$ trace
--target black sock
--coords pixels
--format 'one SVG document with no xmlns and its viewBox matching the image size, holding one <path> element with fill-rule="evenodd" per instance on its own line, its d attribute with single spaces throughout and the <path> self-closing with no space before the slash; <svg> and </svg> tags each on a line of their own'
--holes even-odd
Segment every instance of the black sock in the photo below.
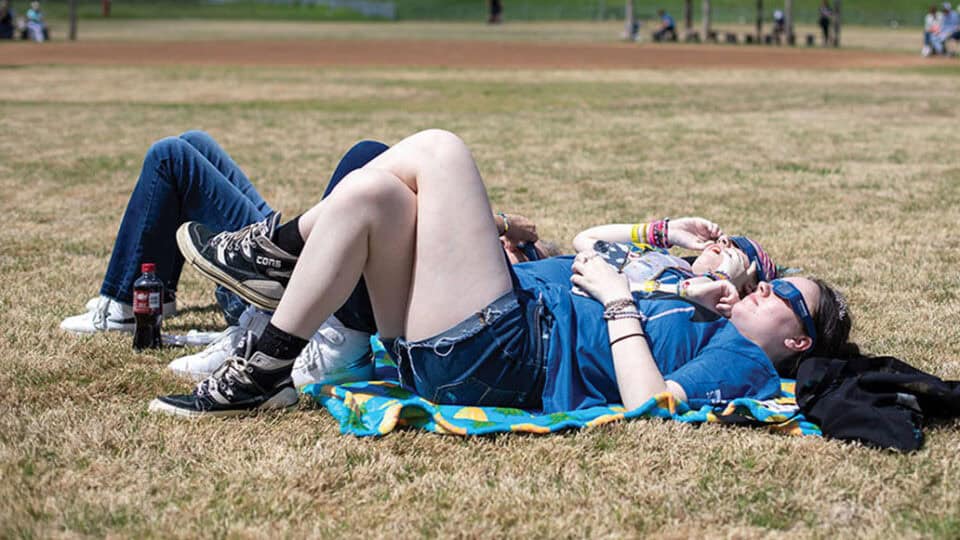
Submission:
<svg viewBox="0 0 960 540">
<path fill-rule="evenodd" d="M 278 227 L 275 232 L 274 243 L 279 247 L 288 253 L 295 256 L 299 256 L 303 249 L 305 242 L 299 231 L 299 220 L 302 215 Z"/>
<path fill-rule="evenodd" d="M 295 336 L 277 328 L 269 322 L 256 344 L 256 350 L 264 353 L 274 358 L 282 360 L 294 360 L 307 345 L 308 340 Z"/>
</svg>

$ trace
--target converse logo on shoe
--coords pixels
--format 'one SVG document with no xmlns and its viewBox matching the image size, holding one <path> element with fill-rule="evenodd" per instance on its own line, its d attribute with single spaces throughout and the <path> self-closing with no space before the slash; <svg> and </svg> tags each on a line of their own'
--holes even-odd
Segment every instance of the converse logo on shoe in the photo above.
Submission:
<svg viewBox="0 0 960 540">
<path fill-rule="evenodd" d="M 283 263 L 279 260 L 262 256 L 256 256 L 256 263 L 264 266 L 268 266 L 273 268 L 280 269 Z"/>
</svg>

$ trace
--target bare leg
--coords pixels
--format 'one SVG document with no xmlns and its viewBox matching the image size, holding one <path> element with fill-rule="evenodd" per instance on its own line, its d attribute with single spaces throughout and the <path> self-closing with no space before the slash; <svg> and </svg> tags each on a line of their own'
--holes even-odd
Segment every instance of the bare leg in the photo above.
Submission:
<svg viewBox="0 0 960 540">
<path fill-rule="evenodd" d="M 323 201 L 301 217 L 300 224 L 316 234 L 309 235 L 282 299 L 271 321 L 277 328 L 306 339 L 346 300 L 362 274 L 366 276 L 378 327 L 384 336 L 395 337 L 402 332 L 413 262 L 416 221 L 416 196 L 397 178 L 384 171 L 360 169 L 351 173 L 354 178 L 340 186 Z"/>
<path fill-rule="evenodd" d="M 300 218 L 301 231 L 307 231 L 307 243 L 272 322 L 278 328 L 305 338 L 344 300 L 363 271 L 381 333 L 386 337 L 403 335 L 412 340 L 427 338 L 450 328 L 510 290 L 511 283 L 484 186 L 470 152 L 459 138 L 445 131 L 430 130 L 408 137 L 353 174 L 362 175 L 341 188 L 353 187 L 341 194 L 339 189 Z M 395 187 L 405 186 L 405 196 Z"/>
</svg>

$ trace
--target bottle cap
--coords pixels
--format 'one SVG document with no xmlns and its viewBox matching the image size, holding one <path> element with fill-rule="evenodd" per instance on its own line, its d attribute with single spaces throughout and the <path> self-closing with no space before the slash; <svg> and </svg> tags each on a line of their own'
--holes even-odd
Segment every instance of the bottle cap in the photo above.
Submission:
<svg viewBox="0 0 960 540">
<path fill-rule="evenodd" d="M 155 272 L 156 267 L 155 263 L 142 263 L 141 270 L 142 273 L 151 273 Z"/>
</svg>

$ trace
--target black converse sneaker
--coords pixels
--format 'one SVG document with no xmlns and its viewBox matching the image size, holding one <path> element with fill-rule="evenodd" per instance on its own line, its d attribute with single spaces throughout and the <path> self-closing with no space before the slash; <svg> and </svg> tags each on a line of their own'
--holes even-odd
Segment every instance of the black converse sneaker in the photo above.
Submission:
<svg viewBox="0 0 960 540">
<path fill-rule="evenodd" d="M 207 227 L 195 222 L 184 223 L 177 231 L 177 241 L 184 258 L 207 277 L 233 291 L 243 298 L 261 309 L 275 311 L 298 258 L 274 245 L 273 237 L 281 216 L 277 212 L 267 219 L 247 226 L 235 232 L 223 232 L 215 235 Z"/>
<path fill-rule="evenodd" d="M 208 416 L 234 416 L 263 410 L 288 408 L 298 404 L 298 394 L 292 383 L 291 373 L 294 360 L 280 360 L 255 350 L 256 337 L 251 331 L 240 342 L 233 356 L 229 357 L 223 365 L 198 385 L 192 394 L 161 396 L 151 401 L 148 410 L 152 412 L 191 417 Z"/>
</svg>

